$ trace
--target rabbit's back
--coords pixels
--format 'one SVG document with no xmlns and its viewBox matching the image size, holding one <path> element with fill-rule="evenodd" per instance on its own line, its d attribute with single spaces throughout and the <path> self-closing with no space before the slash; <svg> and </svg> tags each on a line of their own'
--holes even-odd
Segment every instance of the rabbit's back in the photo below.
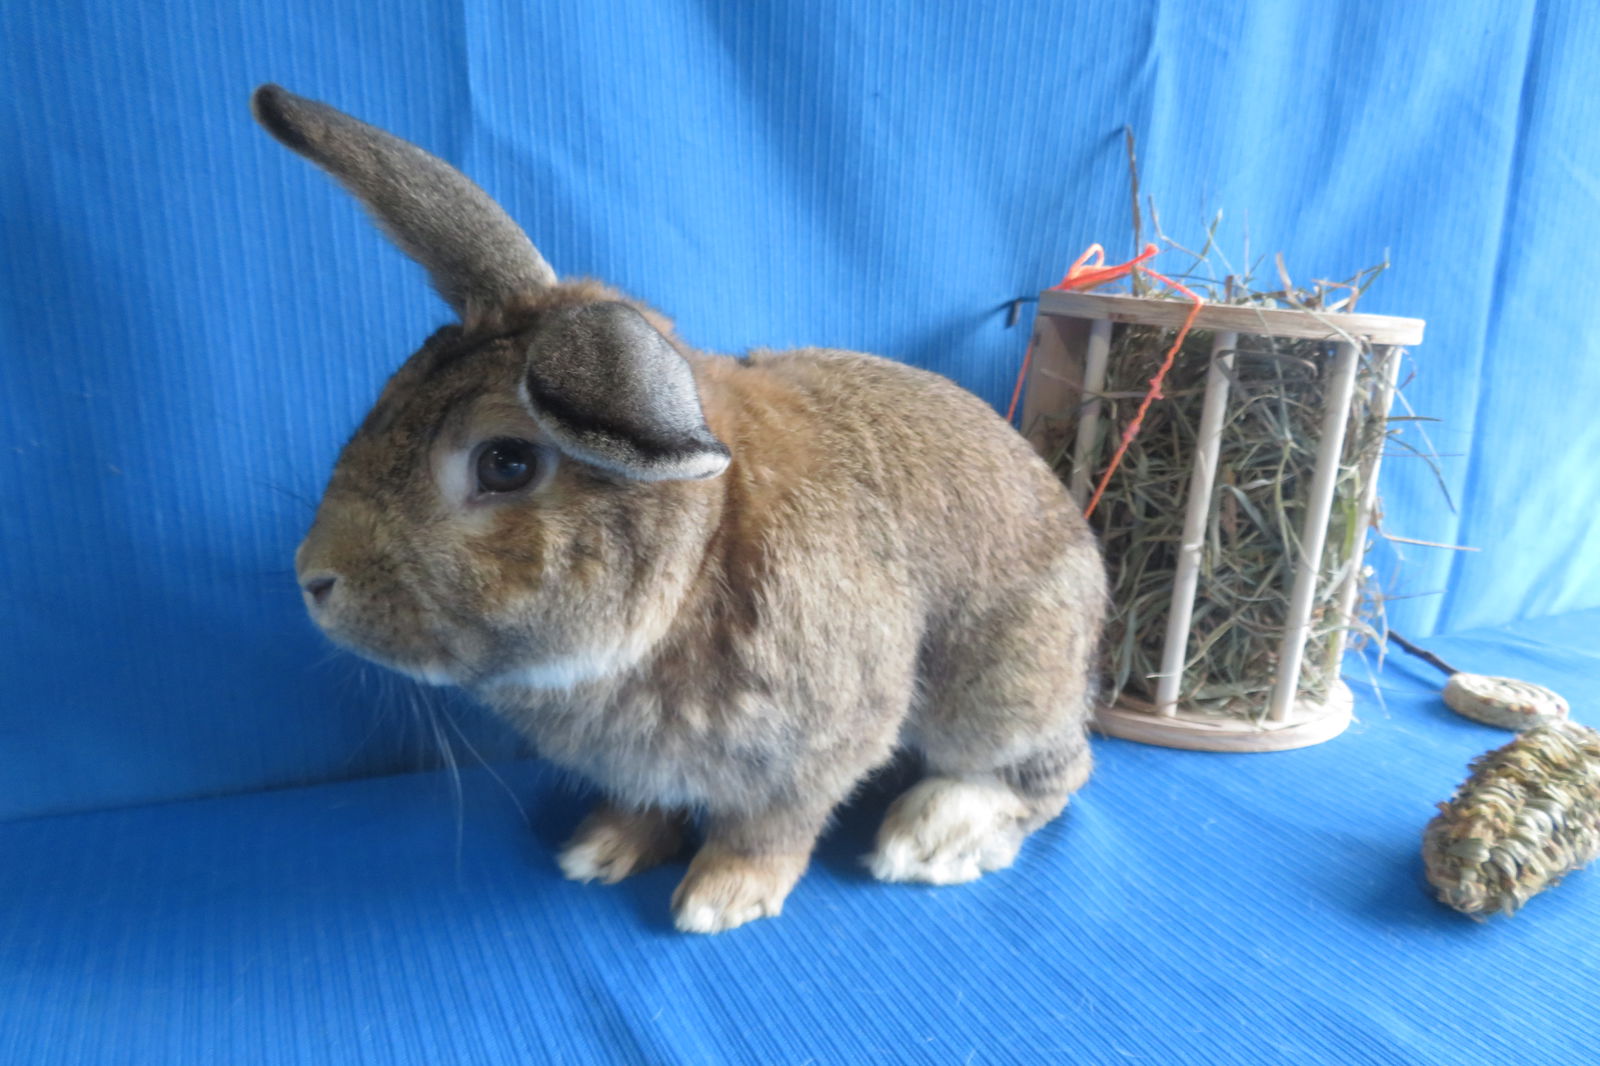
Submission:
<svg viewBox="0 0 1600 1066">
<path fill-rule="evenodd" d="M 1027 442 L 979 398 L 941 376 L 878 357 L 837 350 L 807 349 L 781 353 L 755 352 L 737 370 L 719 369 L 735 400 L 735 465 L 771 484 L 802 494 L 826 519 L 863 537 L 861 558 L 880 561 L 931 598 L 944 598 L 1019 580 L 1035 580 L 1072 558 L 1084 572 L 1085 596 L 1098 598 L 1098 551 L 1090 531 L 1059 480 Z"/>
</svg>

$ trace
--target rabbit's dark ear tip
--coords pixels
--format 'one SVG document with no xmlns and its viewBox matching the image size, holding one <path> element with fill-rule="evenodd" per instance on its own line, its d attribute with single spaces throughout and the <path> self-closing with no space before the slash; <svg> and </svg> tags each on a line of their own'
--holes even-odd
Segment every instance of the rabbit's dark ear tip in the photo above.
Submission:
<svg viewBox="0 0 1600 1066">
<path fill-rule="evenodd" d="M 290 116 L 290 110 L 295 100 L 294 94 L 273 83 L 266 83 L 256 88 L 251 98 L 251 109 L 256 120 L 279 141 L 294 150 L 303 151 L 306 146 L 306 140 L 303 132 Z"/>
</svg>

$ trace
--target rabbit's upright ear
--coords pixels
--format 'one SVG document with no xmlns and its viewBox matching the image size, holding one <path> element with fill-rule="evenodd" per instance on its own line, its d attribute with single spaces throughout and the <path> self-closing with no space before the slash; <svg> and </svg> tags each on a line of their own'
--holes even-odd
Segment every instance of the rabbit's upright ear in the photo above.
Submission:
<svg viewBox="0 0 1600 1066">
<path fill-rule="evenodd" d="M 730 451 L 707 426 L 693 374 L 682 354 L 638 312 L 622 303 L 600 303 L 548 312 L 530 341 L 524 399 L 537 422 L 554 438 L 558 447 L 572 456 L 638 480 L 702 479 L 719 475 L 730 462 Z"/>
<path fill-rule="evenodd" d="M 259 87 L 251 98 L 254 116 L 278 141 L 323 167 L 362 202 L 399 247 L 429 271 L 436 288 L 469 326 L 493 317 L 518 303 L 519 298 L 555 282 L 555 274 L 514 221 L 476 184 L 444 161 L 411 144 L 327 106 L 270 84 Z"/>
</svg>

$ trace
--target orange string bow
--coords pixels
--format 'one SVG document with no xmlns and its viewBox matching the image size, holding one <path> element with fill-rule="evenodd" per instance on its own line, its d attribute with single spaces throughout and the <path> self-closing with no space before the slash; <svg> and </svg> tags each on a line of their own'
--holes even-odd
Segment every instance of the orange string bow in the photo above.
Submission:
<svg viewBox="0 0 1600 1066">
<path fill-rule="evenodd" d="M 1160 251 L 1154 244 L 1147 244 L 1139 255 L 1125 263 L 1109 266 L 1104 266 L 1104 250 L 1100 244 L 1092 244 L 1069 268 L 1062 280 L 1047 291 L 1066 291 L 1096 287 L 1137 271 L 1141 272 L 1191 300 L 1192 306 L 1135 414 L 1123 431 L 1120 442 L 1085 509 L 1086 518 L 1093 514 L 1112 476 L 1120 464 L 1131 442 L 1139 431 L 1149 407 L 1157 399 L 1162 398 L 1162 385 L 1204 301 L 1183 285 L 1143 265 Z M 1014 417 L 1031 361 L 1033 342 L 1030 338 L 1006 416 L 1009 423 Z"/>
</svg>

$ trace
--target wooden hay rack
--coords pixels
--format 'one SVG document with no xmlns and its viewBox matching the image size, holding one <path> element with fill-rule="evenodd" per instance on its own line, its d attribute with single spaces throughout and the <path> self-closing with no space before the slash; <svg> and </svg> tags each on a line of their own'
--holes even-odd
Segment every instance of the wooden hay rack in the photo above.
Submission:
<svg viewBox="0 0 1600 1066">
<path fill-rule="evenodd" d="M 1334 588 L 1319 586 L 1321 567 L 1358 378 L 1365 356 L 1363 411 L 1386 427 L 1403 348 L 1422 341 L 1422 320 L 1375 315 L 1207 303 L 1194 323 L 1195 334 L 1212 337 L 1190 466 L 1159 667 L 1144 698 L 1127 693 L 1098 713 L 1097 728 L 1110 735 L 1166 746 L 1217 751 L 1273 751 L 1308 746 L 1336 737 L 1350 723 L 1353 699 L 1336 670 L 1359 602 L 1361 557 L 1375 510 L 1380 447 L 1361 460 L 1358 498 L 1344 502 L 1358 514 L 1354 560 Z M 1225 713 L 1203 712 L 1182 700 L 1197 595 L 1203 597 L 1200 557 L 1214 502 L 1218 458 L 1240 339 L 1295 338 L 1325 342 L 1326 363 L 1317 370 L 1321 407 L 1314 471 L 1303 491 L 1303 522 L 1284 539 L 1299 548 L 1285 563 L 1281 635 L 1276 638 L 1276 675 L 1262 681 L 1264 698 Z M 1189 304 L 1168 299 L 1050 290 L 1040 294 L 1022 422 L 1023 430 L 1042 455 L 1071 459 L 1061 471 L 1080 507 L 1087 501 L 1110 437 L 1102 415 L 1108 364 L 1117 330 L 1138 326 L 1176 332 L 1189 311 Z M 1304 690 L 1302 680 L 1314 602 L 1321 600 L 1338 612 L 1330 647 L 1331 679 L 1314 695 Z"/>
</svg>

